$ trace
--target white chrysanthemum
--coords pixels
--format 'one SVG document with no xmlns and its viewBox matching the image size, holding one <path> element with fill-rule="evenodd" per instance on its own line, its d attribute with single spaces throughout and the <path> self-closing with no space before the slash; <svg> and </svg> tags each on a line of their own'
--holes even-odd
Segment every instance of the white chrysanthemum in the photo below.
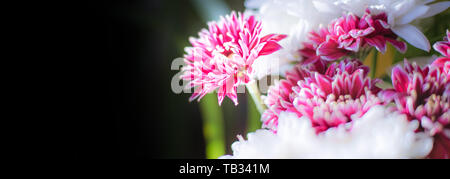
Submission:
<svg viewBox="0 0 450 179">
<path fill-rule="evenodd" d="M 426 51 L 430 51 L 430 44 L 428 40 L 419 29 L 411 24 L 414 20 L 433 16 L 447 9 L 450 5 L 449 1 L 435 3 L 431 3 L 435 0 L 317 0 L 324 3 L 332 3 L 345 11 L 354 13 L 359 16 L 363 15 L 366 8 L 370 9 L 372 13 L 386 12 L 388 16 L 388 23 L 391 27 L 392 31 L 412 45 L 418 48 Z"/>
<path fill-rule="evenodd" d="M 269 74 L 283 74 L 285 70 L 290 68 L 289 62 L 302 60 L 297 51 L 302 47 L 302 42 L 307 41 L 308 33 L 322 25 L 326 26 L 331 20 L 342 15 L 342 10 L 337 8 L 332 8 L 333 4 L 317 2 L 314 0 L 246 0 L 245 5 L 249 11 L 257 16 L 262 23 L 262 34 L 272 34 L 270 33 L 285 34 L 289 36 L 278 43 L 284 48 L 270 55 L 262 57 L 255 61 L 252 67 L 255 69 L 255 78 L 259 79 Z M 335 11 L 337 9 L 340 11 Z"/>
<path fill-rule="evenodd" d="M 295 114 L 289 113 L 280 114 L 278 130 L 276 134 L 271 131 L 264 129 L 260 129 L 253 133 L 249 133 L 247 141 L 241 138 L 232 145 L 233 152 L 232 156 L 224 156 L 220 158 L 421 158 L 426 157 L 432 148 L 433 143 L 433 139 L 422 132 L 416 133 L 415 130 L 419 126 L 417 121 L 409 122 L 404 115 L 388 112 L 384 106 L 376 106 L 371 109 L 361 118 L 355 119 L 351 130 L 347 130 L 350 126 L 340 126 L 336 128 L 332 128 L 318 135 L 315 132 L 308 119 L 304 118 L 297 118 Z"/>
</svg>

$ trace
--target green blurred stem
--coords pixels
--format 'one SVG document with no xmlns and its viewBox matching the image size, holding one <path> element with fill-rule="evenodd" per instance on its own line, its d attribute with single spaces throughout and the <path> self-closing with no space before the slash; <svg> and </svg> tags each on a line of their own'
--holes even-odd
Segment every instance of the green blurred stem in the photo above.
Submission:
<svg viewBox="0 0 450 179">
<path fill-rule="evenodd" d="M 248 108 L 247 119 L 248 119 L 247 124 L 247 133 L 257 131 L 255 130 L 260 129 L 262 124 L 260 119 L 261 115 L 258 111 L 254 102 L 253 101 L 252 97 L 249 95 L 247 95 L 247 104 Z"/>
<path fill-rule="evenodd" d="M 376 72 L 377 61 L 378 53 L 378 52 L 375 48 L 374 50 L 373 57 L 371 67 L 370 66 L 371 70 L 371 77 L 374 78 L 375 78 Z"/>
<path fill-rule="evenodd" d="M 260 93 L 257 85 L 256 80 L 254 80 L 246 84 L 246 87 L 252 98 L 260 114 L 262 114 L 266 108 L 266 107 L 263 102 L 261 98 L 261 94 Z"/>
<path fill-rule="evenodd" d="M 218 104 L 217 97 L 213 92 L 204 96 L 200 101 L 200 105 L 203 122 L 203 130 L 205 139 L 206 147 L 206 157 L 209 159 L 216 159 L 221 156 L 225 154 L 225 134 L 224 127 L 225 127 L 221 108 Z"/>
<path fill-rule="evenodd" d="M 213 93 L 205 95 L 200 102 L 200 106 L 204 125 L 204 131 L 206 146 L 206 156 L 208 159 L 217 158 L 225 154 L 225 139 L 224 126 L 225 128 L 222 112 L 220 106 L 218 106 L 217 96 Z M 227 4 L 224 0 L 192 0 L 193 5 L 205 22 L 213 20 L 218 19 L 220 15 L 224 15 L 229 13 L 230 11 Z"/>
</svg>

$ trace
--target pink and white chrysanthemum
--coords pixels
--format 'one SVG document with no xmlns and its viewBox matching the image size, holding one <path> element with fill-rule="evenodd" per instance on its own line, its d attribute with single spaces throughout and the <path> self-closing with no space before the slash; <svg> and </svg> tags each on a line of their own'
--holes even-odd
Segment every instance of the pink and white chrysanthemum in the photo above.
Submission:
<svg viewBox="0 0 450 179">
<path fill-rule="evenodd" d="M 304 48 L 300 50 L 302 56 L 306 57 L 306 61 L 313 63 L 320 59 L 328 61 L 333 61 L 345 56 L 361 51 L 361 48 L 370 47 L 374 47 L 383 54 L 386 50 L 387 41 L 402 52 L 406 52 L 406 43 L 396 40 L 397 36 L 392 32 L 387 22 L 387 17 L 385 13 L 381 13 L 376 15 L 371 15 L 371 12 L 367 9 L 365 14 L 361 17 L 358 17 L 351 13 L 348 14 L 331 22 L 331 24 L 326 28 L 321 28 L 316 32 L 311 32 L 310 42 L 304 43 Z M 316 55 L 312 54 L 315 50 Z"/>
<path fill-rule="evenodd" d="M 315 63 L 311 63 L 307 64 L 303 63 L 299 63 L 290 70 L 286 71 L 285 79 L 279 81 L 275 81 L 275 85 L 270 86 L 268 92 L 267 96 L 263 96 L 265 105 L 270 108 L 262 114 L 263 126 L 264 128 L 268 128 L 275 130 L 278 123 L 278 117 L 281 111 L 295 112 L 295 109 L 293 105 L 293 101 L 296 95 L 293 91 L 292 88 L 297 85 L 297 82 L 311 76 L 316 72 L 322 74 L 335 75 L 330 73 L 338 66 L 335 64 L 333 64 L 327 69 L 327 63 L 320 63 L 326 61 L 318 61 Z M 357 61 L 351 61 L 351 63 L 345 63 L 345 65 L 341 64 L 340 68 L 352 68 L 356 66 L 360 67 L 361 63 Z"/>
<path fill-rule="evenodd" d="M 328 34 L 327 28 L 320 28 L 317 33 L 314 31 L 310 32 L 309 41 L 303 43 L 303 48 L 300 49 L 299 52 L 303 59 L 301 63 L 306 64 L 310 64 L 326 66 L 330 63 L 330 61 L 322 59 L 321 56 L 318 55 L 317 50 L 318 46 L 325 42 Z"/>
<path fill-rule="evenodd" d="M 375 85 L 379 80 L 373 80 L 367 77 L 368 67 L 363 65 L 359 60 L 344 60 L 339 63 L 335 63 L 329 66 L 327 70 L 323 73 L 308 70 L 304 68 L 290 73 L 289 79 L 281 82 L 270 89 L 265 101 L 268 108 L 264 113 L 262 119 L 265 126 L 275 131 L 278 123 L 279 114 L 284 111 L 294 113 L 299 117 L 306 116 L 311 122 L 317 133 L 327 130 L 328 128 L 335 127 L 349 122 L 355 117 L 360 117 L 366 113 L 372 106 L 380 104 L 381 102 L 376 95 L 380 90 Z"/>
<path fill-rule="evenodd" d="M 189 38 L 192 45 L 184 50 L 188 53 L 184 56 L 186 65 L 182 70 L 184 72 L 181 78 L 189 81 L 188 88 L 195 88 L 193 94 L 190 98 L 191 101 L 197 98 L 199 100 L 205 95 L 217 89 L 218 99 L 220 105 L 226 95 L 237 105 L 237 87 L 242 84 L 246 84 L 251 80 L 249 76 L 253 73 L 252 64 L 259 56 L 268 55 L 282 48 L 277 42 L 286 37 L 285 35 L 270 34 L 265 36 L 260 36 L 261 28 L 261 23 L 256 20 L 254 16 L 245 16 L 244 14 L 232 12 L 231 15 L 227 15 L 224 19 L 222 16 L 220 22 L 210 22 L 207 29 L 202 29 L 199 33 L 199 38 Z"/>
<path fill-rule="evenodd" d="M 263 96 L 264 102 L 268 109 L 262 114 L 263 128 L 269 128 L 275 131 L 278 124 L 278 117 L 282 111 L 296 112 L 293 104 L 295 97 L 292 88 L 297 85 L 297 82 L 311 76 L 313 73 L 310 68 L 299 64 L 292 69 L 286 72 L 286 79 L 275 81 L 275 85 L 270 86 L 268 92 L 267 96 Z"/>
<path fill-rule="evenodd" d="M 433 65 L 438 67 L 441 71 L 447 74 L 447 78 L 450 78 L 450 32 L 448 29 L 445 38 L 444 36 L 444 41 L 440 41 L 435 43 L 433 46 L 435 50 L 441 53 L 444 57 L 440 57 L 436 59 L 433 63 Z"/>
<path fill-rule="evenodd" d="M 351 68 L 328 68 L 336 71 L 329 70 L 325 75 L 316 73 L 310 78 L 298 82 L 298 86 L 294 87 L 294 91 L 297 95 L 293 103 L 300 117 L 303 116 L 307 116 L 311 121 L 317 133 L 328 130 L 327 129 L 351 122 L 353 117 L 360 117 L 366 113 L 372 106 L 380 104 L 381 102 L 375 95 L 381 90 L 374 85 L 380 80 L 373 80 L 368 77 L 367 76 L 368 71 L 363 67 Z M 344 61 L 340 66 L 346 66 Z"/>
<path fill-rule="evenodd" d="M 424 67 L 421 67 L 414 63 L 412 64 L 408 63 L 405 58 L 404 67 L 398 66 L 394 67 L 392 71 L 392 79 L 394 89 L 385 90 L 380 93 L 380 97 L 387 102 L 394 101 L 395 105 L 393 108 L 403 114 L 406 114 L 409 120 L 419 120 L 421 125 L 420 129 L 432 136 L 435 136 L 435 146 L 430 155 L 431 158 L 450 158 L 450 79 L 446 73 L 442 71 L 439 67 L 432 64 Z M 439 149 L 439 153 L 435 151 Z"/>
</svg>

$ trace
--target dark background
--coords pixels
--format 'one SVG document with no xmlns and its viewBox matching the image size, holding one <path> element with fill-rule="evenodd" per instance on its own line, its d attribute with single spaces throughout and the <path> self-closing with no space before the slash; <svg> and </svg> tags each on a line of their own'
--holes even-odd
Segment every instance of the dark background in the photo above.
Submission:
<svg viewBox="0 0 450 179">
<path fill-rule="evenodd" d="M 205 158 L 205 147 L 202 129 L 202 122 L 199 106 L 197 102 L 188 103 L 189 94 L 176 94 L 172 92 L 170 83 L 173 76 L 178 72 L 170 69 L 172 60 L 183 56 L 185 47 L 189 45 L 188 38 L 192 36 L 197 36 L 197 32 L 206 27 L 206 23 L 194 5 L 194 1 L 186 0 L 145 0 L 123 1 L 115 1 L 90 1 L 85 4 L 88 10 L 80 10 L 74 16 L 74 25 L 68 28 L 74 28 L 74 63 L 81 65 L 75 67 L 74 78 L 76 82 L 71 88 L 75 88 L 73 102 L 70 106 L 76 127 L 72 135 L 76 143 L 68 146 L 75 150 L 69 155 L 79 159 L 141 159 L 164 158 Z M 246 111 L 245 97 L 240 96 L 240 107 L 234 107 L 229 99 L 225 99 L 223 106 L 226 119 L 231 118 L 226 125 L 243 126 L 239 119 L 246 117 L 238 111 Z M 243 127 L 236 127 L 227 130 L 227 143 L 228 151 L 237 134 L 243 134 Z M 233 10 L 243 10 L 243 1 L 235 0 L 233 1 L 223 1 Z"/>
</svg>

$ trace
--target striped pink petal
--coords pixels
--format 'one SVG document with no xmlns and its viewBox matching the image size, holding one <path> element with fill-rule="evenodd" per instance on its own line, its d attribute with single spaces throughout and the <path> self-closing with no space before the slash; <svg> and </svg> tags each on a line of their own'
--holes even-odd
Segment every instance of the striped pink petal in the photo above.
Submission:
<svg viewBox="0 0 450 179">
<path fill-rule="evenodd" d="M 252 65 L 255 60 L 260 56 L 270 54 L 282 48 L 277 42 L 285 38 L 287 35 L 272 34 L 264 36 L 260 36 L 261 28 L 261 22 L 257 21 L 254 16 L 246 16 L 240 13 L 231 12 L 231 14 L 221 18 L 219 22 L 212 22 L 208 23 L 208 29 L 202 29 L 199 33 L 199 38 L 190 38 L 189 40 L 192 46 L 185 49 L 187 54 L 184 56 L 186 65 L 182 70 L 183 72 L 182 79 L 189 81 L 188 88 L 194 88 L 194 92 L 190 99 L 191 101 L 195 99 L 199 100 L 206 94 L 217 90 L 218 100 L 220 105 L 226 96 L 230 98 L 236 106 L 238 104 L 237 95 L 237 87 L 250 81 L 250 76 L 253 72 Z"/>
</svg>

